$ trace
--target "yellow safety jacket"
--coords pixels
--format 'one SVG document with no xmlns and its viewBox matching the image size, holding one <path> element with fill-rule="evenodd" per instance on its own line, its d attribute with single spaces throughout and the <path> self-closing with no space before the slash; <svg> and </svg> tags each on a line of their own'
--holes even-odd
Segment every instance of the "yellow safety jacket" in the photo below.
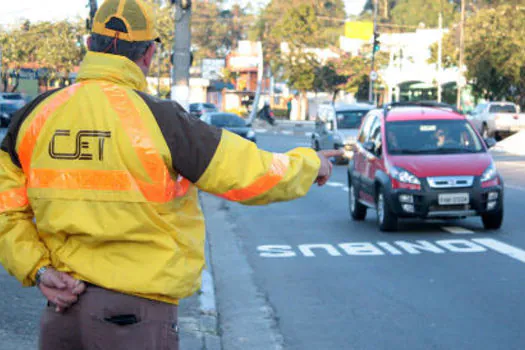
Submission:
<svg viewBox="0 0 525 350">
<path fill-rule="evenodd" d="M 175 102 L 156 98 L 145 94 L 146 80 L 138 66 L 124 57 L 90 52 L 82 64 L 75 85 L 43 94 L 17 112 L 2 143 L 0 154 L 0 263 L 25 286 L 34 285 L 35 272 L 42 266 L 50 265 L 79 279 L 116 291 L 171 303 L 194 293 L 200 286 L 200 274 L 204 266 L 205 223 L 197 195 L 197 189 L 248 205 L 261 205 L 273 202 L 290 200 L 305 195 L 317 176 L 320 163 L 315 151 L 305 148 L 295 149 L 285 154 L 270 153 L 257 148 L 255 144 L 229 132 L 212 127 L 191 116 Z"/>
</svg>

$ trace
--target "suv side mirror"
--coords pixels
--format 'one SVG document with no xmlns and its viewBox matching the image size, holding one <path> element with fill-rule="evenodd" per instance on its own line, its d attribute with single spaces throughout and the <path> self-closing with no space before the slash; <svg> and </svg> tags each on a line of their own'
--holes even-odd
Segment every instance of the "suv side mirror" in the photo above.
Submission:
<svg viewBox="0 0 525 350">
<path fill-rule="evenodd" d="M 375 149 L 375 143 L 371 141 L 367 141 L 362 144 L 362 145 L 364 149 L 371 153 L 374 153 Z"/>
<path fill-rule="evenodd" d="M 484 140 L 486 145 L 489 149 L 495 146 L 496 146 L 497 142 L 495 138 L 489 137 L 491 138 L 487 138 Z"/>
</svg>

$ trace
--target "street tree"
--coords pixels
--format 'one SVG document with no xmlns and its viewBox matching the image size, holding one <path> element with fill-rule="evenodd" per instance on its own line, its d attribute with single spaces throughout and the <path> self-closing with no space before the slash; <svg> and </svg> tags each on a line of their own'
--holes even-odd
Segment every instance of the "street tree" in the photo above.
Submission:
<svg viewBox="0 0 525 350">
<path fill-rule="evenodd" d="M 465 44 L 465 62 L 468 69 L 467 78 L 472 81 L 474 94 L 485 99 L 497 100 L 506 99 L 513 100 L 523 105 L 525 104 L 525 12 L 522 5 L 506 5 L 501 5 L 497 7 L 482 9 L 466 21 Z"/>
<path fill-rule="evenodd" d="M 311 5 L 304 4 L 288 9 L 284 14 L 281 21 L 274 26 L 272 30 L 272 37 L 276 39 L 278 43 L 286 43 L 288 48 L 285 52 L 280 51 L 280 47 L 276 49 L 277 56 L 273 57 L 274 70 L 277 65 L 279 70 L 283 72 L 283 78 L 287 81 L 290 86 L 300 92 L 300 103 L 301 109 L 298 115 L 302 115 L 307 104 L 306 99 L 306 92 L 315 90 L 315 76 L 318 71 L 319 63 L 313 54 L 308 49 L 317 45 L 320 24 L 316 15 L 315 8 Z"/>
<path fill-rule="evenodd" d="M 428 28 L 436 28 L 438 25 L 439 12 L 442 11 L 443 17 L 443 24 L 445 27 L 452 23 L 457 16 L 457 12 L 454 5 L 448 1 L 444 0 L 398 0 L 392 11 L 392 21 L 394 24 L 406 26 L 418 26 L 422 24 Z"/>
</svg>

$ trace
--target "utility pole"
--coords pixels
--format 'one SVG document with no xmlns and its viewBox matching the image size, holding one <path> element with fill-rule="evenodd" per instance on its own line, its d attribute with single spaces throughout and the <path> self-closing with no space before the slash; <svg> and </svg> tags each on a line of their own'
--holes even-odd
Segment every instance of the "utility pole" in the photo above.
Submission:
<svg viewBox="0 0 525 350">
<path fill-rule="evenodd" d="M 171 91 L 171 99 L 178 101 L 184 108 L 189 109 L 189 73 L 191 62 L 191 0 L 171 0 L 175 5 L 175 35 L 174 42 L 173 67 L 172 76 L 173 74 L 173 85 Z"/>
<path fill-rule="evenodd" d="M 372 76 L 375 70 L 375 62 L 376 44 L 377 22 L 378 0 L 374 0 L 374 13 L 373 17 L 374 25 L 373 23 L 374 40 L 372 50 L 372 56 L 371 69 L 369 77 L 369 100 L 370 104 L 375 102 L 374 89 L 374 80 Z"/>
<path fill-rule="evenodd" d="M 93 20 L 98 8 L 97 1 L 98 0 L 89 0 L 90 12 L 89 27 L 90 31 L 93 27 Z"/>
<path fill-rule="evenodd" d="M 439 38 L 438 45 L 437 72 L 437 100 L 438 102 L 442 102 L 442 88 L 441 84 L 442 68 L 442 48 L 443 30 L 442 5 L 440 10 L 438 19 L 439 27 Z M 441 6 L 442 4 L 442 0 L 441 1 Z"/>
<path fill-rule="evenodd" d="M 459 59 L 458 70 L 457 93 L 457 104 L 456 106 L 459 111 L 461 108 L 461 98 L 463 79 L 463 66 L 464 44 L 464 32 L 465 10 L 465 0 L 461 0 L 461 10 L 460 33 L 460 46 Z"/>
</svg>

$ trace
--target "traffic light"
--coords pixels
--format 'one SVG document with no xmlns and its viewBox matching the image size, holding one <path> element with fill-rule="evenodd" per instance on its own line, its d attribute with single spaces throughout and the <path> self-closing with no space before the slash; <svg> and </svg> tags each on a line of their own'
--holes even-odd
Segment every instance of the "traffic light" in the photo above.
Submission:
<svg viewBox="0 0 525 350">
<path fill-rule="evenodd" d="M 380 49 L 379 33 L 378 32 L 374 32 L 373 50 L 374 53 L 378 52 Z"/>
</svg>

